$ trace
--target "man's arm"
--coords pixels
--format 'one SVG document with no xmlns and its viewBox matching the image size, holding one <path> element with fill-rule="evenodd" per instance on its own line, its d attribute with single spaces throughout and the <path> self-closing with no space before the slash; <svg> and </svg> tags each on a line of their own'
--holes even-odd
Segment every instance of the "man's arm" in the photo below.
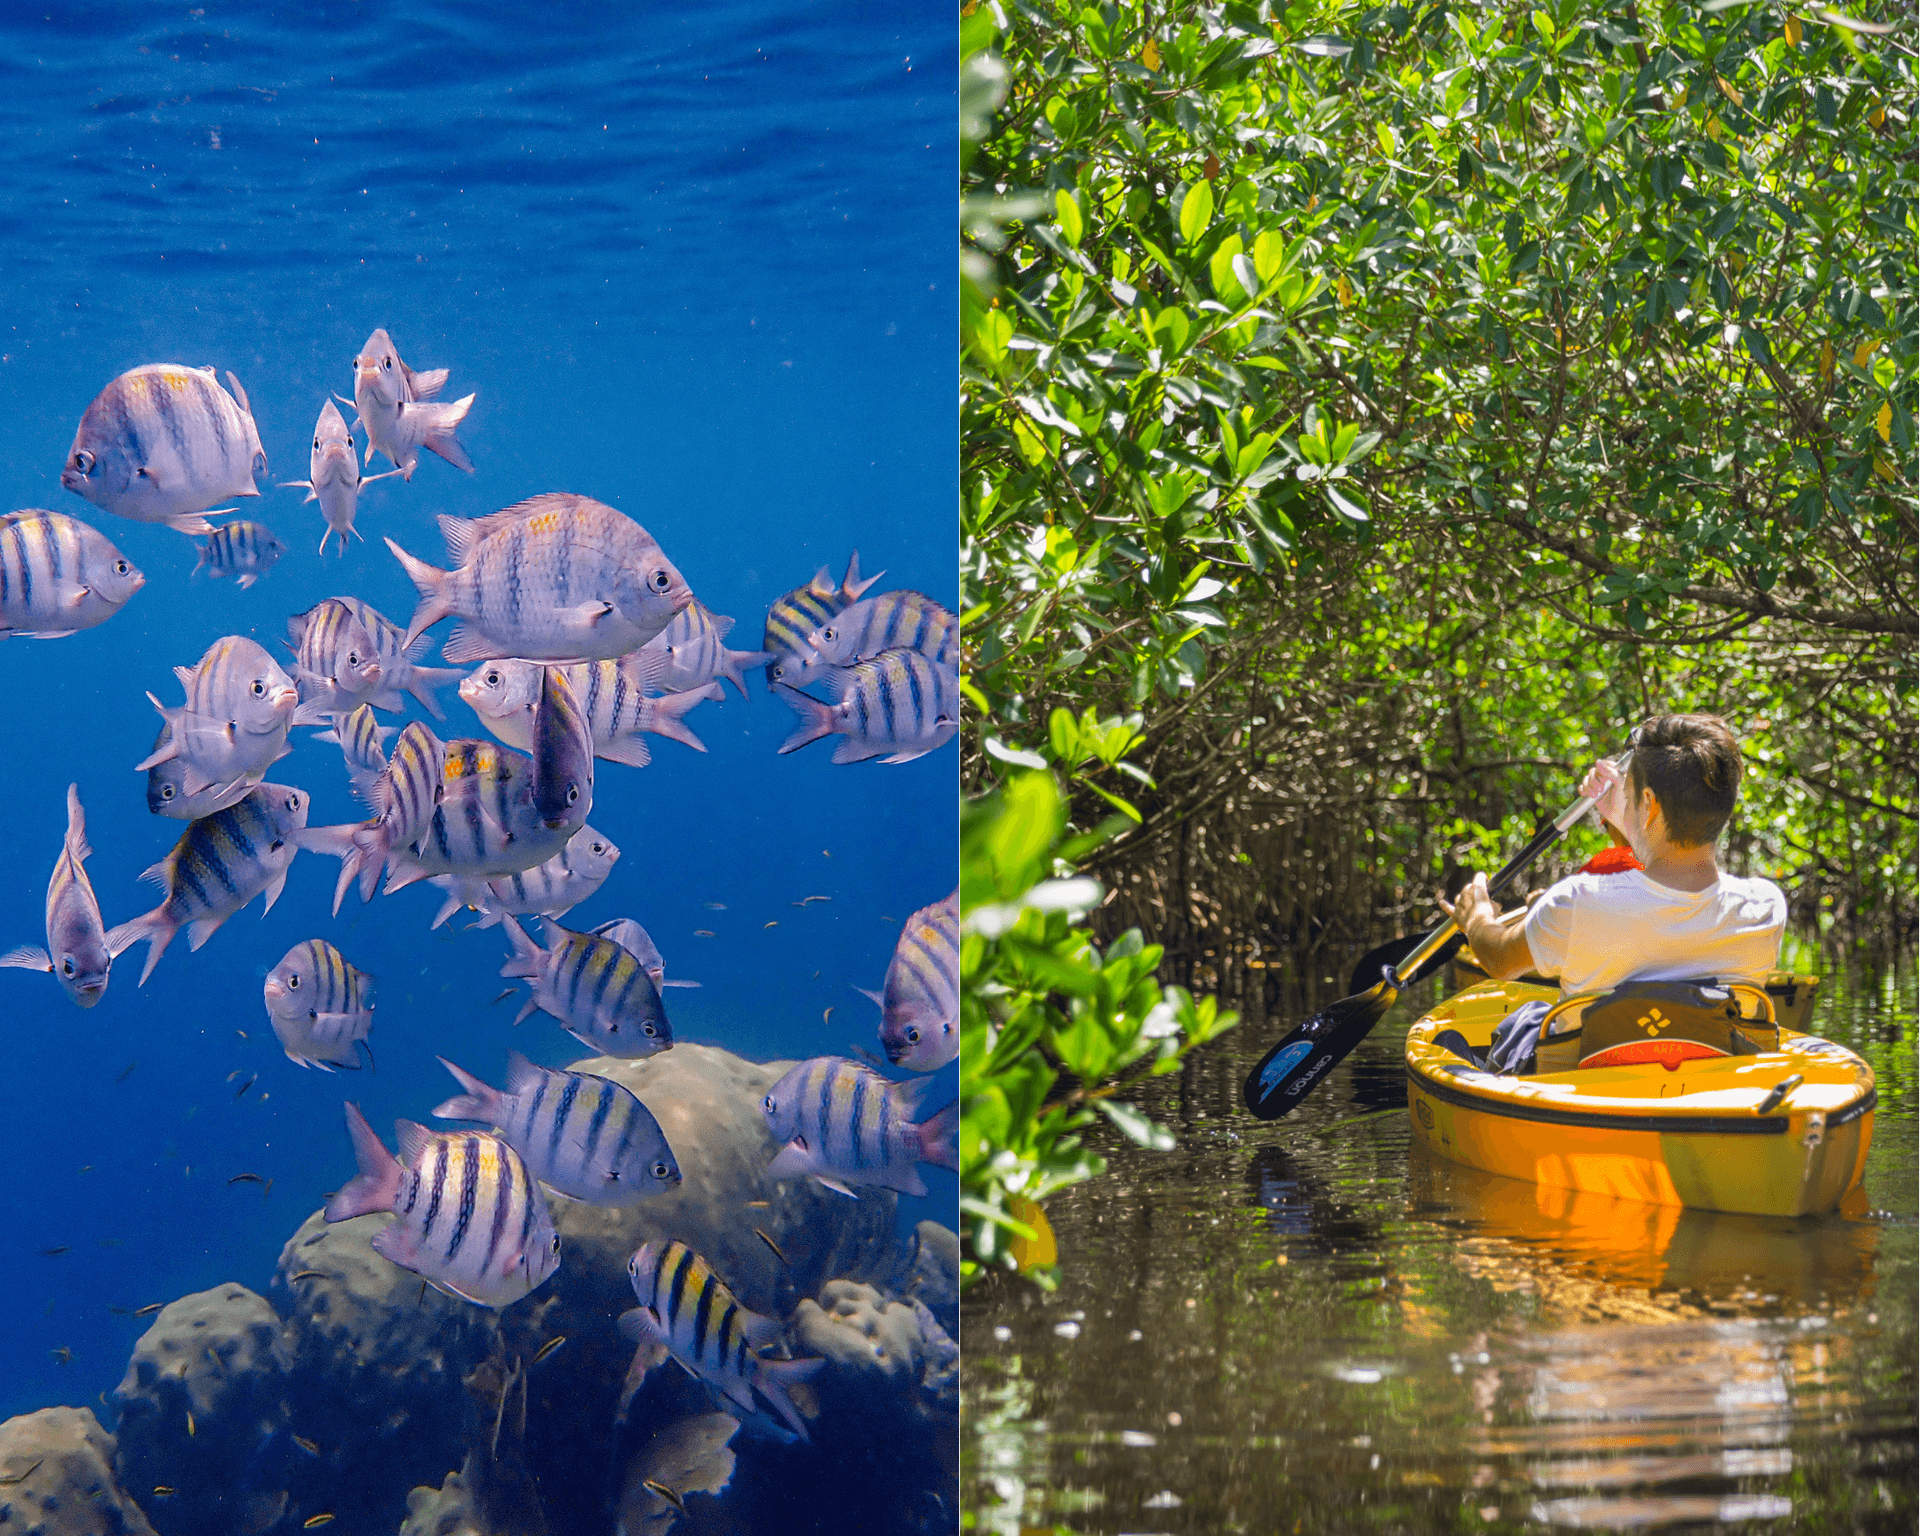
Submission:
<svg viewBox="0 0 1920 1536">
<path fill-rule="evenodd" d="M 1459 925 L 1481 966 L 1495 979 L 1509 980 L 1537 969 L 1524 930 L 1524 907 L 1509 915 L 1510 921 L 1502 917 L 1488 890 L 1486 875 L 1482 872 L 1465 888 L 1451 905 L 1442 898 L 1439 904 Z"/>
</svg>

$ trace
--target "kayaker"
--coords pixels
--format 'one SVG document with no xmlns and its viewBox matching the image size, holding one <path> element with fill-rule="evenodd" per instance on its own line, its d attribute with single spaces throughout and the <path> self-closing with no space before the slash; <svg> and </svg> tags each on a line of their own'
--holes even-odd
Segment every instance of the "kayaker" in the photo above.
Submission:
<svg viewBox="0 0 1920 1536">
<path fill-rule="evenodd" d="M 1558 979 L 1562 998 L 1606 992 L 1628 981 L 1717 979 L 1763 985 L 1776 963 L 1787 914 L 1785 894 L 1770 880 L 1724 875 L 1717 864 L 1716 845 L 1736 802 L 1741 771 L 1740 746 L 1723 720 L 1712 715 L 1658 716 L 1639 730 L 1625 778 L 1609 761 L 1596 762 L 1582 783 L 1581 794 L 1596 797 L 1595 810 L 1622 834 L 1642 868 L 1570 876 L 1539 896 L 1520 923 L 1504 923 L 1480 873 L 1452 903 L 1441 903 L 1461 928 L 1481 967 L 1502 981 L 1530 972 Z M 1489 1071 L 1519 1072 L 1531 1057 L 1538 1026 L 1550 1004 L 1539 1000 L 1522 1005 L 1498 1025 L 1484 1062 Z"/>
</svg>

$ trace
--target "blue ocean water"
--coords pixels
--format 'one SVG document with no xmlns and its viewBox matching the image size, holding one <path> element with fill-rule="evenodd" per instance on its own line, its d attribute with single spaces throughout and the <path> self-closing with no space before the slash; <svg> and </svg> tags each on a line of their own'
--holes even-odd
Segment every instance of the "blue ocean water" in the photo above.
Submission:
<svg viewBox="0 0 1920 1536">
<path fill-rule="evenodd" d="M 228 632 L 280 649 L 286 618 L 333 594 L 358 594 L 404 625 L 416 596 L 379 537 L 443 564 L 434 515 L 479 516 L 541 491 L 571 489 L 610 502 L 652 531 L 707 606 L 738 621 L 731 644 L 755 649 L 769 602 L 858 550 L 864 572 L 954 602 L 953 252 L 954 52 L 951 10 L 927 3 L 796 6 L 740 1 L 687 6 L 122 4 L 11 8 L 0 22 L 0 232 L 9 255 L 0 283 L 0 497 L 86 519 L 147 572 L 147 586 L 108 624 L 70 639 L 0 644 L 0 693 L 13 747 L 0 808 L 0 946 L 42 942 L 45 881 L 60 847 L 66 784 L 79 783 L 95 852 L 88 867 L 109 926 L 155 905 L 139 876 L 184 829 L 147 813 L 140 761 L 158 728 L 143 691 L 179 702 L 172 671 Z M 0 971 L 11 1089 L 0 1127 L 9 1326 L 0 1332 L 0 1416 L 110 1393 L 146 1320 L 119 1313 L 233 1280 L 262 1291 L 287 1235 L 353 1172 L 340 1106 L 351 1095 L 383 1131 L 452 1091 L 436 1052 L 498 1083 L 510 1043 L 555 1066 L 581 1053 L 549 1018 L 511 1028 L 498 931 L 427 930 L 439 894 L 425 887 L 328 914 L 336 862 L 302 853 L 273 912 L 249 905 L 194 954 L 180 937 L 140 989 L 141 949 L 123 957 L 98 1008 L 76 1011 L 49 977 Z M 602 766 L 592 819 L 625 853 L 606 887 L 571 920 L 638 917 L 691 989 L 666 994 L 676 1034 L 766 1060 L 874 1046 L 877 1010 L 852 988 L 879 988 L 903 919 L 954 886 L 955 749 L 899 766 L 830 764 L 831 742 L 777 756 L 794 718 L 756 677 L 749 699 L 702 705 L 689 718 L 707 753 L 655 737 L 652 767 Z M 213 363 L 246 386 L 271 464 L 261 497 L 240 506 L 276 531 L 290 552 L 256 588 L 190 578 L 196 541 L 97 512 L 58 484 L 79 415 L 111 377 L 148 362 Z M 273 483 L 304 478 L 314 418 L 374 326 L 385 326 L 412 367 L 452 369 L 445 397 L 479 396 L 460 434 L 478 470 L 470 477 L 426 453 L 413 479 L 369 486 L 350 553 L 319 557 L 319 508 Z M 318 935 L 379 980 L 374 1073 L 327 1076 L 283 1058 L 262 1010 L 261 979 L 291 945 Z M 270 778 L 311 792 L 314 825 L 360 819 L 336 749 L 299 732 Z M 955 1180 L 931 1169 L 932 1196 L 901 1202 L 902 1219 L 954 1222 Z M 448 734 L 487 734 L 447 685 Z"/>
</svg>

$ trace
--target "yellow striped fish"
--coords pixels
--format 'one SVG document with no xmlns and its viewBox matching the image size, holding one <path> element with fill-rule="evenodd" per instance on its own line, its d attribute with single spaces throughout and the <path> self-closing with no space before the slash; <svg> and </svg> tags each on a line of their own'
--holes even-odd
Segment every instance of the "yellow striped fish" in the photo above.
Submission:
<svg viewBox="0 0 1920 1536">
<path fill-rule="evenodd" d="M 212 577 L 236 576 L 239 589 L 248 589 L 268 572 L 285 552 L 285 545 L 264 525 L 251 521 L 237 521 L 215 529 L 200 548 L 199 560 L 189 577 L 196 576 L 204 569 Z"/>
<path fill-rule="evenodd" d="M 577 664 L 561 669 L 584 709 L 592 734 L 594 756 L 640 768 L 648 765 L 652 756 L 644 734 L 663 735 L 703 752 L 706 748 L 682 720 L 700 702 L 725 696 L 717 682 L 688 692 L 652 697 L 647 692 L 669 673 L 669 656 L 643 649 L 619 660 Z M 496 737 L 521 751 L 531 750 L 533 713 L 544 670 L 540 664 L 508 659 L 483 662 L 460 685 L 460 694 Z"/>
<path fill-rule="evenodd" d="M 788 1386 L 813 1375 L 826 1364 L 820 1356 L 787 1360 L 762 1358 L 757 1351 L 780 1342 L 784 1331 L 778 1320 L 745 1309 L 701 1257 L 678 1241 L 643 1243 L 630 1259 L 628 1273 L 640 1306 L 620 1315 L 619 1328 L 645 1350 L 660 1349 L 751 1421 L 766 1422 L 754 1392 L 762 1394 L 800 1440 L 808 1439 L 806 1424 L 788 1395 Z"/>
<path fill-rule="evenodd" d="M 337 914 L 346 890 L 357 878 L 363 902 L 370 900 L 382 870 L 395 873 L 408 851 L 431 827 L 448 790 L 448 749 L 422 721 L 406 725 L 370 787 L 363 790 L 376 814 L 368 822 L 309 829 L 302 837 L 302 846 L 342 859 L 332 910 Z M 367 755 L 362 732 L 357 746 L 343 745 L 357 789 L 373 759 Z"/>
<path fill-rule="evenodd" d="M 801 723 L 777 751 L 787 754 L 827 735 L 838 734 L 844 738 L 831 759 L 838 765 L 879 757 L 885 763 L 904 763 L 936 750 L 955 735 L 958 722 L 958 675 L 911 650 L 890 649 L 847 670 L 839 703 L 830 705 L 785 684 L 778 685 L 783 695 L 801 717 Z"/>
<path fill-rule="evenodd" d="M 597 1075 L 541 1068 L 516 1051 L 508 1051 L 507 1091 L 496 1090 L 444 1058 L 438 1058 L 466 1092 L 442 1103 L 432 1113 L 438 1118 L 475 1120 L 495 1126 L 526 1163 L 535 1178 L 568 1198 L 608 1207 L 627 1206 L 681 1184 L 681 1172 L 656 1118 L 637 1097 L 622 1085 Z"/>
<path fill-rule="evenodd" d="M 345 1105 L 348 1128 L 360 1173 L 329 1200 L 323 1215 L 331 1223 L 378 1211 L 392 1211 L 397 1219 L 371 1237 L 373 1250 L 443 1290 L 479 1305 L 502 1309 L 542 1284 L 558 1266 L 561 1245 L 546 1205 L 521 1158 L 499 1136 L 479 1133 L 436 1133 L 409 1120 L 396 1121 L 399 1157 L 390 1154 L 354 1104 Z"/>
<path fill-rule="evenodd" d="M 136 521 L 165 524 L 187 534 L 206 534 L 215 528 L 202 513 L 227 497 L 259 495 L 253 477 L 267 473 L 267 461 L 245 392 L 232 372 L 225 374 L 233 394 L 221 389 L 213 370 L 158 363 L 135 368 L 111 381 L 86 409 L 62 471 L 61 485 L 105 511 Z"/>
<path fill-rule="evenodd" d="M 371 705 L 362 704 L 335 721 L 332 727 L 315 735 L 314 740 L 334 742 L 340 746 L 353 788 L 362 801 L 377 810 L 380 804 L 379 782 L 387 767 L 386 740 L 397 733 L 396 728 L 379 726 Z"/>
<path fill-rule="evenodd" d="M 583 826 L 592 803 L 594 750 L 590 728 L 564 668 L 542 666 L 540 691 L 533 714 L 530 751 L 534 764 L 532 794 L 536 811 L 547 830 L 567 830 L 569 836 Z"/>
<path fill-rule="evenodd" d="M 313 938 L 293 947 L 266 977 L 263 992 L 270 1021 L 287 1057 L 301 1066 L 331 1071 L 336 1065 L 357 1069 L 360 1063 L 356 1043 L 367 1039 L 373 1020 L 373 978 L 351 965 L 332 943 Z"/>
<path fill-rule="evenodd" d="M 287 622 L 296 647 L 293 676 L 300 690 L 300 705 L 293 720 L 296 725 L 323 724 L 360 706 L 392 696 L 371 637 L 350 608 L 338 599 L 329 598 Z M 399 708 L 399 699 L 394 695 L 386 707 Z"/>
<path fill-rule="evenodd" d="M 660 678 L 661 691 L 675 693 L 701 689 L 720 678 L 731 682 L 745 699 L 744 670 L 764 668 L 777 657 L 770 651 L 747 652 L 728 650 L 723 643 L 735 624 L 731 617 L 714 615 L 696 600 L 643 648 L 642 653 L 663 652 L 668 664 Z"/>
<path fill-rule="evenodd" d="M 496 926 L 504 915 L 544 915 L 558 918 L 598 890 L 622 854 L 613 841 L 588 826 L 576 833 L 561 852 L 534 869 L 485 881 L 446 875 L 432 877 L 431 882 L 449 894 L 430 927 L 438 928 L 464 906 L 480 912 L 480 920 L 471 926 L 482 928 Z"/>
<path fill-rule="evenodd" d="M 501 923 L 513 946 L 513 953 L 501 970 L 501 976 L 528 980 L 531 995 L 514 1021 L 518 1024 L 535 1011 L 546 1011 L 592 1051 L 631 1060 L 671 1048 L 672 1037 L 657 988 L 635 956 L 618 944 L 597 935 L 571 932 L 549 918 L 541 919 L 548 949 L 535 943 L 512 916 L 504 916 Z"/>
<path fill-rule="evenodd" d="M 24 946 L 0 955 L 0 967 L 26 968 L 55 974 L 77 1007 L 92 1008 L 107 989 L 112 960 L 119 951 L 108 947 L 96 898 L 83 865 L 91 850 L 86 838 L 84 813 L 75 784 L 69 786 L 67 799 L 68 821 L 62 853 L 56 862 L 48 888 L 45 911 L 47 949 Z"/>
<path fill-rule="evenodd" d="M 808 653 L 802 656 L 803 671 L 847 667 L 892 648 L 916 651 L 949 670 L 958 670 L 958 629 L 955 615 L 932 599 L 911 590 L 895 590 L 853 604 L 807 637 Z"/>
<path fill-rule="evenodd" d="M 894 1084 L 863 1065 L 838 1057 L 819 1057 L 800 1063 L 781 1078 L 761 1104 L 780 1151 L 766 1169 L 774 1179 L 810 1175 L 823 1186 L 854 1198 L 853 1185 L 873 1185 L 921 1197 L 929 1192 L 914 1166 L 922 1161 L 957 1170 L 958 1100 L 920 1124 L 911 1122 L 920 1098 L 933 1079 Z"/>
<path fill-rule="evenodd" d="M 932 1072 L 954 1060 L 958 1053 L 958 968 L 959 914 L 957 889 L 948 899 L 916 911 L 904 926 L 887 973 L 883 993 L 866 992 L 883 1009 L 879 1037 L 890 1063 L 917 1072 Z"/>
<path fill-rule="evenodd" d="M 618 944 L 633 954 L 658 988 L 697 988 L 702 984 L 694 981 L 664 979 L 665 962 L 657 946 L 643 927 L 633 918 L 617 918 L 596 926 L 593 932 Z"/>
<path fill-rule="evenodd" d="M 845 576 L 837 588 L 823 565 L 808 585 L 785 594 L 772 605 L 767 616 L 762 649 L 773 657 L 768 666 L 769 689 L 781 681 L 791 685 L 802 675 L 797 669 L 808 651 L 807 638 L 830 619 L 859 600 L 863 593 L 884 575 L 884 571 L 862 581 L 859 576 L 857 549 L 852 553 Z"/>
<path fill-rule="evenodd" d="M 36 508 L 0 515 L 0 639 L 16 634 L 31 638 L 61 638 L 102 623 L 113 616 L 144 585 L 145 577 L 103 534 L 74 518 Z"/>
</svg>

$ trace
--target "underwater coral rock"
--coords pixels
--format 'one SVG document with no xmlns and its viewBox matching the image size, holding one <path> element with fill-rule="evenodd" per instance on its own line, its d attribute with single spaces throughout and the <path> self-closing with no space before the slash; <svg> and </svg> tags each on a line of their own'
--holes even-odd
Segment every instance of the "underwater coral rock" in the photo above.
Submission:
<svg viewBox="0 0 1920 1536">
<path fill-rule="evenodd" d="M 283 1440 L 291 1416 L 288 1399 L 289 1354 L 281 1320 L 264 1298 L 232 1282 L 181 1298 L 162 1309 L 137 1343 L 122 1382 L 116 1389 L 116 1472 L 123 1485 L 135 1491 L 160 1536 L 265 1530 L 279 1519 L 287 1501 L 284 1480 L 276 1477 L 274 1447 Z M 174 1490 L 165 1496 L 146 1493 L 161 1486 Z"/>
<path fill-rule="evenodd" d="M 740 1428 L 733 1416 L 716 1412 L 681 1419 L 657 1429 L 629 1462 L 615 1522 L 615 1536 L 663 1536 L 682 1518 L 699 1528 L 706 1509 L 698 1499 L 690 1509 L 686 1501 L 700 1494 L 720 1495 L 727 1489 L 738 1459 L 728 1445 Z"/>
<path fill-rule="evenodd" d="M 114 1479 L 115 1438 L 102 1428 L 90 1410 L 54 1406 L 0 1423 L 0 1531 L 19 1536 L 155 1536 L 154 1527 Z"/>
<path fill-rule="evenodd" d="M 911 1259 L 898 1286 L 901 1295 L 924 1303 L 948 1335 L 958 1336 L 960 1242 L 956 1231 L 928 1219 L 917 1224 Z"/>
</svg>

